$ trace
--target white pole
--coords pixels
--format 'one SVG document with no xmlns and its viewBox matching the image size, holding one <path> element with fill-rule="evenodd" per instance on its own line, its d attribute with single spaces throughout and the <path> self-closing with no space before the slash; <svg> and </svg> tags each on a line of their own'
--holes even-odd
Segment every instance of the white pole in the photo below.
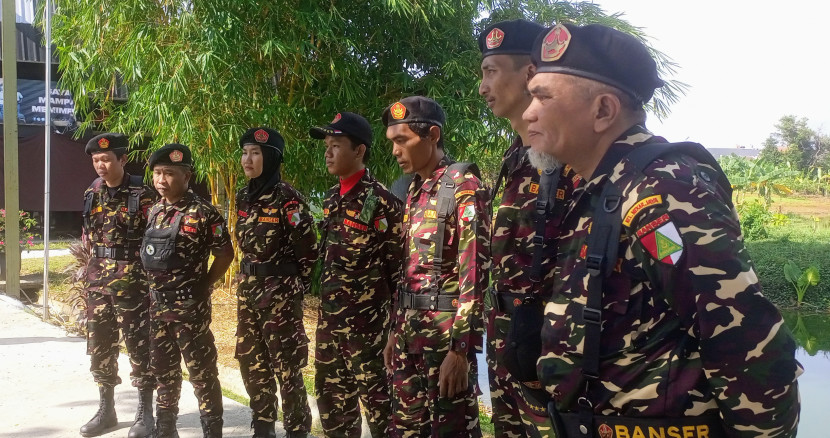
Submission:
<svg viewBox="0 0 830 438">
<path fill-rule="evenodd" d="M 44 11 L 45 16 L 44 23 L 45 69 L 45 143 L 44 176 L 44 208 L 43 229 L 44 251 L 43 290 L 43 321 L 49 320 L 49 306 L 48 302 L 49 288 L 48 282 L 49 278 L 50 206 L 50 172 L 51 150 L 51 60 L 52 56 L 51 45 L 51 21 L 52 11 L 51 0 L 46 0 Z"/>
</svg>

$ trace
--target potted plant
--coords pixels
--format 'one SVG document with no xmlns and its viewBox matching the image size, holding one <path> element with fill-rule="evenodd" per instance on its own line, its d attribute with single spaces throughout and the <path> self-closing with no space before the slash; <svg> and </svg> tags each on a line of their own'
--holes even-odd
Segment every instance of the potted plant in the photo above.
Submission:
<svg viewBox="0 0 830 438">
<path fill-rule="evenodd" d="M 29 213 L 19 210 L 18 214 L 20 237 L 17 248 L 21 254 L 24 249 L 28 251 L 34 245 L 34 240 L 37 236 L 33 231 L 37 225 L 37 221 Z M 5 234 L 7 219 L 6 209 L 0 209 L 0 280 L 6 281 L 6 257 L 7 251 L 11 248 L 15 248 L 15 245 L 11 245 L 6 241 Z M 18 265 L 18 272 L 20 268 Z"/>
</svg>

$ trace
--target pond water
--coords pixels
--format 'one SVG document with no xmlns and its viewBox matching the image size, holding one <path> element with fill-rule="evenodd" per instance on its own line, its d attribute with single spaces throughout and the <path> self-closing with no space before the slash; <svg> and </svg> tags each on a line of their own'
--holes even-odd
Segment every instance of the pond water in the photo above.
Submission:
<svg viewBox="0 0 830 438">
<path fill-rule="evenodd" d="M 799 346 L 796 356 L 806 371 L 799 378 L 799 386 L 801 401 L 801 417 L 798 436 L 806 438 L 824 438 L 830 436 L 830 431 L 825 423 L 830 407 L 830 314 L 802 314 L 795 312 L 783 312 L 786 324 L 794 334 Z M 478 354 L 479 384 L 483 393 L 479 400 L 486 406 L 491 406 L 488 383 L 486 362 L 483 354 Z"/>
</svg>

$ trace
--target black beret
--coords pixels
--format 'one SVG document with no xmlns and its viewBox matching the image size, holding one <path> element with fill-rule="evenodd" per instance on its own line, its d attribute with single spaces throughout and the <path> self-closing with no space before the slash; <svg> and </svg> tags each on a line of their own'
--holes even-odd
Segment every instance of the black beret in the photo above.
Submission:
<svg viewBox="0 0 830 438">
<path fill-rule="evenodd" d="M 125 153 L 128 147 L 128 140 L 125 135 L 118 133 L 105 133 L 95 136 L 86 143 L 85 151 L 88 155 L 92 155 L 96 153 L 112 151 L 112 152 Z"/>
<path fill-rule="evenodd" d="M 150 157 L 148 161 L 148 166 L 151 171 L 156 164 L 175 165 L 190 167 L 192 166 L 192 155 L 190 149 L 184 145 L 176 143 L 170 143 L 172 144 L 167 144 L 155 151 Z"/>
<path fill-rule="evenodd" d="M 284 140 L 280 133 L 273 129 L 265 127 L 254 127 L 249 129 L 240 137 L 239 142 L 240 149 L 247 144 L 255 144 L 275 148 L 282 156 L 284 149 Z"/>
<path fill-rule="evenodd" d="M 499 54 L 530 55 L 533 43 L 537 37 L 545 28 L 544 26 L 524 19 L 518 19 L 516 20 L 499 22 L 487 26 L 478 38 L 478 45 L 483 57 Z"/>
<path fill-rule="evenodd" d="M 383 124 L 387 127 L 393 125 L 405 123 L 426 123 L 443 127 L 446 117 L 443 108 L 434 100 L 421 96 L 409 96 L 391 105 L 384 110 L 382 118 Z"/>
<path fill-rule="evenodd" d="M 560 73 L 583 77 L 610 85 L 630 95 L 642 103 L 646 103 L 652 98 L 655 89 L 663 86 L 664 82 L 659 78 L 655 62 L 642 42 L 633 36 L 603 25 L 594 24 L 583 26 L 578 26 L 571 24 L 558 24 L 538 36 L 533 46 L 532 59 L 538 73 Z"/>
<path fill-rule="evenodd" d="M 342 136 L 349 135 L 355 137 L 368 147 L 371 147 L 372 137 L 372 129 L 368 121 L 363 117 L 355 113 L 349 112 L 342 112 L 336 114 L 332 121 L 328 125 L 320 127 L 313 127 L 308 131 L 311 137 L 317 139 L 323 139 L 327 136 Z"/>
</svg>

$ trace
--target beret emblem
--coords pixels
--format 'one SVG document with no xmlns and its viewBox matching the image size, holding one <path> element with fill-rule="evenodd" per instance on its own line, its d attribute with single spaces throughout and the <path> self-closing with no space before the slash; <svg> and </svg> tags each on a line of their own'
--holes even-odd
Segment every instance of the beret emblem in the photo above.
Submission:
<svg viewBox="0 0 830 438">
<path fill-rule="evenodd" d="M 390 111 L 393 119 L 399 120 L 404 118 L 406 114 L 406 108 L 401 102 L 397 102 L 392 106 Z"/>
<path fill-rule="evenodd" d="M 101 149 L 106 149 L 108 148 L 110 143 L 108 139 L 104 138 L 102 138 L 98 140 L 98 144 Z"/>
<path fill-rule="evenodd" d="M 505 34 L 501 29 L 497 28 L 493 28 L 488 34 L 486 38 L 486 47 L 489 49 L 493 49 L 498 47 L 502 44 Z"/>
<path fill-rule="evenodd" d="M 254 134 L 254 138 L 257 142 L 262 143 L 264 143 L 268 141 L 269 135 L 265 130 L 261 129 L 258 129 Z"/>
<path fill-rule="evenodd" d="M 568 29 L 560 24 L 558 24 L 548 32 L 542 43 L 541 52 L 541 60 L 545 62 L 550 62 L 555 61 L 561 58 L 565 52 L 571 39 L 571 35 Z"/>
<path fill-rule="evenodd" d="M 341 114 L 339 113 L 337 113 L 333 119 L 331 123 L 335 123 L 341 120 Z"/>
<path fill-rule="evenodd" d="M 170 151 L 169 157 L 171 161 L 172 162 L 176 163 L 181 162 L 183 158 L 183 154 L 181 151 L 175 150 L 171 152 Z"/>
</svg>

